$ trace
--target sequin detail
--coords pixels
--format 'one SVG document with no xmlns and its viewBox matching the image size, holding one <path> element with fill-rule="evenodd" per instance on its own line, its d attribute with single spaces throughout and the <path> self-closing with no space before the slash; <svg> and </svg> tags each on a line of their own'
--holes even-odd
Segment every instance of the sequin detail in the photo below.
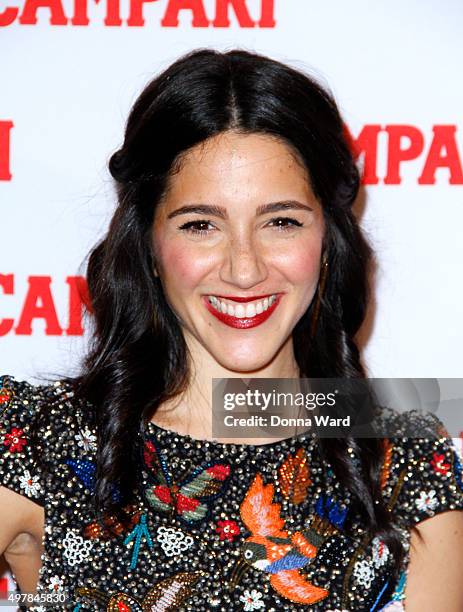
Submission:
<svg viewBox="0 0 463 612">
<path fill-rule="evenodd" d="M 261 446 L 225 444 L 197 440 L 148 424 L 140 436 L 140 449 L 127 449 L 140 457 L 134 500 L 124 510 L 125 519 L 113 513 L 97 517 L 94 510 L 94 493 L 97 437 L 90 417 L 94 408 L 87 402 L 76 399 L 72 386 L 63 381 L 37 386 L 6 376 L 0 378 L 0 483 L 44 507 L 45 520 L 43 564 L 37 589 L 39 593 L 66 592 L 71 600 L 62 607 L 63 612 L 174 610 L 181 612 L 243 612 L 245 605 L 255 605 L 257 611 L 292 612 L 308 607 L 314 612 L 368 610 L 378 611 L 398 603 L 398 585 L 391 580 L 393 554 L 367 533 L 353 496 L 341 486 L 331 465 L 323 459 L 316 439 L 311 435 Z M 405 547 L 411 526 L 439 512 L 463 508 L 460 459 L 450 441 L 442 437 L 425 439 L 399 437 L 391 439 L 383 465 L 382 493 Z M 431 432 L 440 427 L 433 416 L 415 415 Z M 157 456 L 149 466 L 142 454 L 153 446 Z M 15 433 L 11 441 L 22 447 L 11 452 L 11 445 L 3 444 L 6 435 Z M 156 502 L 151 505 L 145 493 L 156 488 Z M 323 596 L 309 604 L 299 602 L 316 598 L 316 593 Z M 406 561 L 399 570 L 406 576 Z"/>
</svg>

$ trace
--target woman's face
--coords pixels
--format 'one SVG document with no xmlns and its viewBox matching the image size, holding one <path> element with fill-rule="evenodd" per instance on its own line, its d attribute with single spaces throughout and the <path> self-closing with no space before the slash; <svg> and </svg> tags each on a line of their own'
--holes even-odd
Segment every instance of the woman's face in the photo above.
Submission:
<svg viewBox="0 0 463 612">
<path fill-rule="evenodd" d="M 322 210 L 310 187 L 307 174 L 288 146 L 281 141 L 266 135 L 225 132 L 190 150 L 183 158 L 178 172 L 172 175 L 166 195 L 157 208 L 153 228 L 153 243 L 158 273 L 168 302 L 178 318 L 190 349 L 205 351 L 222 367 L 235 372 L 251 372 L 266 367 L 278 356 L 293 359 L 292 330 L 311 303 L 318 282 L 324 227 Z"/>
</svg>

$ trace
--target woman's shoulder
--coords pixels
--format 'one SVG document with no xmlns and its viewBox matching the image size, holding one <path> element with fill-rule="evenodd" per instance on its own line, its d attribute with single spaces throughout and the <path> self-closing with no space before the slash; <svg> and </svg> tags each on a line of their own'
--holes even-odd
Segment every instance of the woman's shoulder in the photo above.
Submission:
<svg viewBox="0 0 463 612">
<path fill-rule="evenodd" d="M 88 413 L 88 405 L 75 397 L 73 386 L 69 380 L 57 380 L 48 384 L 33 384 L 24 380 L 18 380 L 13 375 L 0 375 L 0 425 L 2 430 L 9 427 L 30 429 L 53 425 L 59 433 L 66 430 L 69 420 L 82 419 L 85 413 Z M 9 437 L 3 444 L 10 447 Z"/>
<path fill-rule="evenodd" d="M 96 438 L 91 431 L 87 422 L 88 406 L 83 402 L 76 399 L 71 382 L 58 380 L 48 384 L 33 384 L 10 375 L 1 375 L 0 380 L 0 484 L 30 498 L 43 505 L 44 483 L 47 473 L 52 473 L 58 458 L 67 454 L 69 447 L 80 446 L 90 439 L 93 443 Z"/>
<path fill-rule="evenodd" d="M 383 490 L 387 500 L 388 508 L 398 526 L 408 528 L 439 513 L 450 510 L 463 510 L 462 456 L 454 440 L 449 434 L 443 422 L 433 413 L 420 413 L 416 411 L 410 411 L 390 417 L 391 432 L 395 435 L 384 439 L 385 454 L 381 477 Z"/>
</svg>

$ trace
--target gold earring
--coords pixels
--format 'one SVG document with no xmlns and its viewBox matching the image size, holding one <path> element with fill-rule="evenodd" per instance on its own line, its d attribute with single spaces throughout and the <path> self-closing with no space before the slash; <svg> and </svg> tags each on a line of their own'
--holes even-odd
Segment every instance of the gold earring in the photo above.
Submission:
<svg viewBox="0 0 463 612">
<path fill-rule="evenodd" d="M 310 333 L 312 339 L 315 335 L 319 314 L 321 303 L 321 299 L 323 295 L 325 287 L 328 267 L 328 260 L 325 252 L 323 255 L 320 275 L 317 290 L 316 301 L 314 307 L 311 323 L 311 328 Z"/>
</svg>

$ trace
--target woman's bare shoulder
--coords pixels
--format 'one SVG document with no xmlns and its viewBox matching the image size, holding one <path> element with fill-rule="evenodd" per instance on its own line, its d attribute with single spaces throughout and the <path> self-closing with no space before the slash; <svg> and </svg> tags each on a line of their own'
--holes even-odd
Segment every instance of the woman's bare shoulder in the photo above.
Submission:
<svg viewBox="0 0 463 612">
<path fill-rule="evenodd" d="M 461 587 L 463 580 L 463 510 L 452 510 L 421 521 L 412 532 L 410 540 L 410 558 L 406 591 L 407 611 L 413 612 L 428 609 L 438 612 L 458 612 L 463 609 L 463 591 Z M 422 585 L 427 585 L 425 590 Z M 445 589 L 441 588 L 445 583 Z"/>
<path fill-rule="evenodd" d="M 8 501 L 8 507 L 17 507 L 19 516 L 29 513 L 34 514 L 36 506 L 45 506 L 46 488 L 45 480 L 47 475 L 57 473 L 56 463 L 60 448 L 70 441 L 75 444 L 75 433 L 82 420 L 81 402 L 74 401 L 74 393 L 70 384 L 59 381 L 43 385 L 35 385 L 25 381 L 20 381 L 9 375 L 0 376 L 0 486 L 9 491 L 2 490 L 2 498 Z"/>
</svg>

